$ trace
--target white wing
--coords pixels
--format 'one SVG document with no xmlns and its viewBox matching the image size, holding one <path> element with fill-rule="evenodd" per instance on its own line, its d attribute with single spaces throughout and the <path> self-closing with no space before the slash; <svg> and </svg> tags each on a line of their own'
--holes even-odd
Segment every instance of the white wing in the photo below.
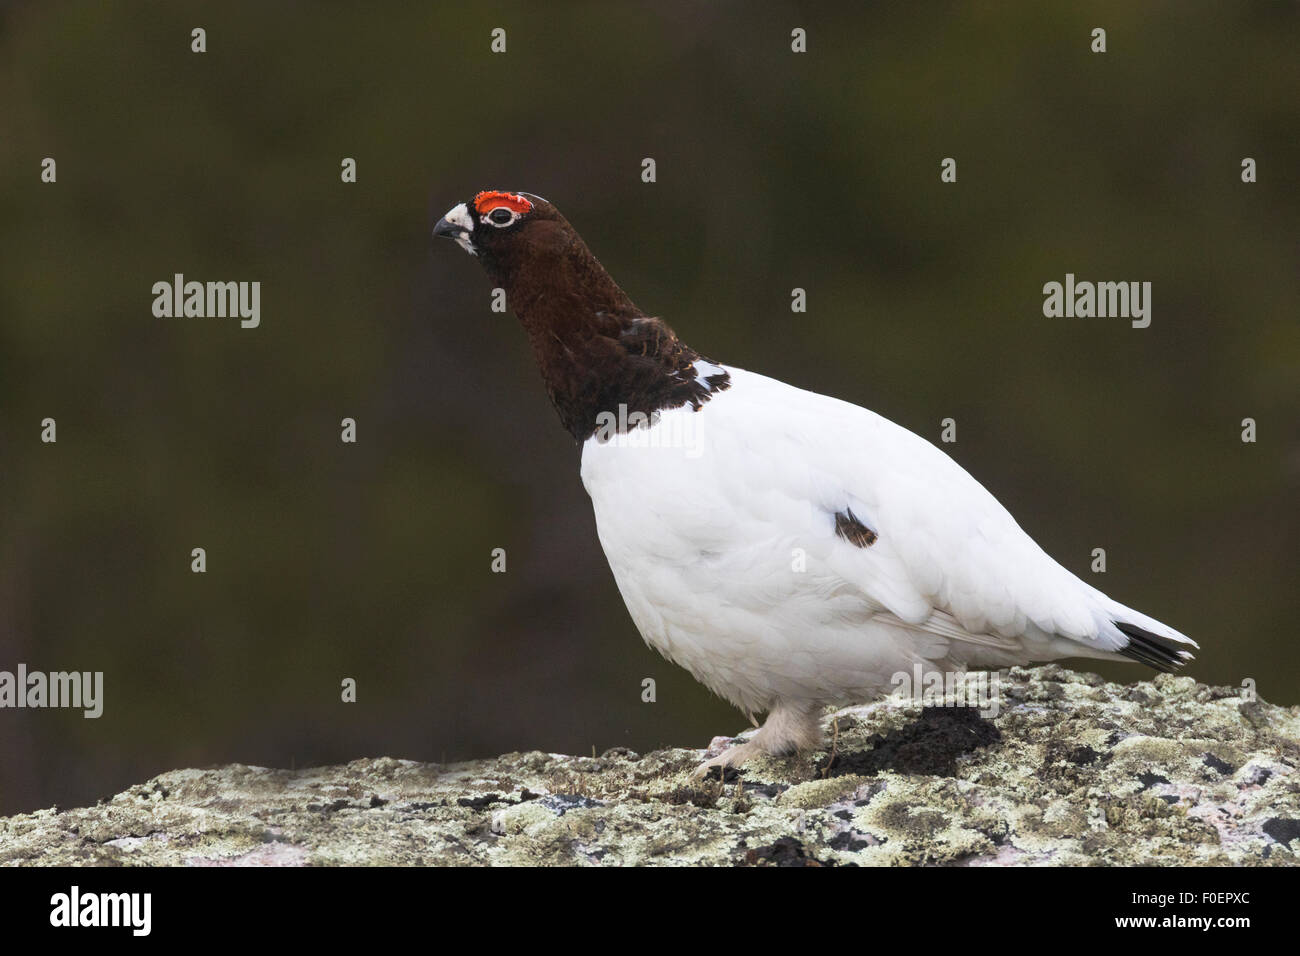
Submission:
<svg viewBox="0 0 1300 956">
<path fill-rule="evenodd" d="M 862 548 L 835 534 L 827 564 L 905 624 L 982 647 L 1012 649 L 1018 644 L 1033 656 L 1113 656 L 1134 640 L 1118 626 L 1125 624 L 1166 640 L 1195 646 L 1188 637 L 1105 596 L 1054 561 L 1021 529 L 1007 510 L 980 484 L 946 454 L 922 438 L 866 409 L 741 370 L 732 370 L 733 391 L 721 394 L 698 414 L 717 413 L 708 433 L 741 459 L 754 459 L 746 469 L 751 476 L 764 474 L 787 495 L 803 497 L 828 516 L 829 528 L 834 530 L 834 514 L 850 511 L 877 535 L 875 542 Z"/>
</svg>

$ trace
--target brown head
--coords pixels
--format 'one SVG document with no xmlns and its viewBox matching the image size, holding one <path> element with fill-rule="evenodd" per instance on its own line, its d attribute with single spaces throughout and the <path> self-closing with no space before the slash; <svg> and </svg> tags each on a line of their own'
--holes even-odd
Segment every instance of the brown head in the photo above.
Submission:
<svg viewBox="0 0 1300 956">
<path fill-rule="evenodd" d="M 695 365 L 701 356 L 680 341 L 666 323 L 640 311 L 595 258 L 575 230 L 551 203 L 530 193 L 487 190 L 454 207 L 435 225 L 433 236 L 449 238 L 480 260 L 494 285 L 506 290 L 507 302 L 525 328 L 551 398 L 566 429 L 581 441 L 592 435 L 601 412 L 617 413 L 620 406 L 645 413 L 690 404 L 697 408 L 714 392 L 728 386 L 726 373 L 702 376 Z"/>
<path fill-rule="evenodd" d="M 433 235 L 452 239 L 470 254 L 478 257 L 494 284 L 506 290 L 509 301 L 516 312 L 540 292 L 571 288 L 604 300 L 599 304 L 607 310 L 636 313 L 636 309 L 591 254 L 574 229 L 551 203 L 530 193 L 487 190 L 478 193 L 472 201 L 454 206 L 435 226 Z"/>
</svg>

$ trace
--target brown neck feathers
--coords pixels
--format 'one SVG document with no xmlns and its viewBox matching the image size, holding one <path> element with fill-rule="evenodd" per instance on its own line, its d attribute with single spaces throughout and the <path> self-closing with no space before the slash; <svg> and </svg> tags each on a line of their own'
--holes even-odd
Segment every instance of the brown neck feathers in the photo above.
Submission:
<svg viewBox="0 0 1300 956">
<path fill-rule="evenodd" d="M 549 231 L 528 237 L 528 246 L 508 257 L 486 254 L 483 262 L 495 284 L 505 289 L 508 303 L 525 328 L 549 394 L 565 428 L 581 442 L 592 436 L 605 413 L 624 424 L 634 412 L 650 417 L 654 412 L 689 405 L 697 410 L 713 393 L 730 385 L 726 371 L 694 367 L 701 356 L 682 342 L 663 320 L 641 313 L 566 223 L 545 223 Z"/>
</svg>

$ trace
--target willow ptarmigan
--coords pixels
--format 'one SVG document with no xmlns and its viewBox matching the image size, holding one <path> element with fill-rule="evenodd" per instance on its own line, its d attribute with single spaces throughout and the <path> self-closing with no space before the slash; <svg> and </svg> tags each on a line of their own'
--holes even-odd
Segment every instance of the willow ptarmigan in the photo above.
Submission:
<svg viewBox="0 0 1300 956">
<path fill-rule="evenodd" d="M 1184 635 L 1105 596 L 1047 556 L 985 488 L 936 446 L 868 410 L 705 358 L 681 341 L 665 322 L 636 308 L 553 204 L 531 194 L 488 190 L 451 209 L 433 230 L 477 257 L 522 323 L 562 425 L 582 444 L 581 478 L 593 502 L 599 538 L 630 615 L 647 643 L 748 714 L 769 714 L 759 732 L 700 767 L 737 765 L 758 752 L 779 756 L 819 745 L 824 706 L 870 700 L 889 691 L 897 672 L 985 669 L 1065 657 L 1133 659 L 1166 671 L 1183 664 L 1196 644 Z"/>
</svg>

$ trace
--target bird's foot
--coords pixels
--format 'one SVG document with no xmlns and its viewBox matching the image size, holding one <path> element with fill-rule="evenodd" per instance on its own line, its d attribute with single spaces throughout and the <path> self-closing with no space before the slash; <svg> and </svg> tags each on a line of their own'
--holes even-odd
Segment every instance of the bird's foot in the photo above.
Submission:
<svg viewBox="0 0 1300 956">
<path fill-rule="evenodd" d="M 712 768 L 718 768 L 721 776 L 725 779 L 727 768 L 739 768 L 747 760 L 763 752 L 761 747 L 751 742 L 733 744 L 716 756 L 700 764 L 692 773 L 692 779 L 701 779 L 707 775 Z"/>
</svg>

